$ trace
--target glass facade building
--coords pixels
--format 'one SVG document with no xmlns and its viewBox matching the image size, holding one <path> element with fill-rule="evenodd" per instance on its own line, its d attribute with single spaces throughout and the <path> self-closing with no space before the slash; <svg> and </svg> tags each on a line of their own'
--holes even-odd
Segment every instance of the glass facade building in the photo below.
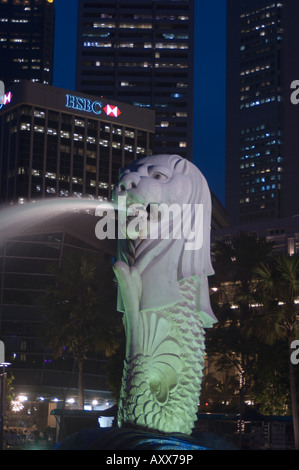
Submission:
<svg viewBox="0 0 299 470">
<path fill-rule="evenodd" d="M 151 155 L 151 141 L 154 130 L 154 111 L 131 106 L 125 103 L 111 102 L 104 99 L 26 81 L 12 88 L 12 100 L 0 110 L 0 129 L 1 141 L 0 145 L 1 179 L 1 203 L 24 202 L 46 197 L 87 197 L 98 200 L 110 199 L 113 186 L 117 181 L 119 169 L 127 165 L 139 157 Z"/>
<path fill-rule="evenodd" d="M 51 349 L 43 344 L 40 332 L 43 319 L 35 300 L 47 287 L 55 282 L 55 276 L 49 274 L 49 266 L 60 266 L 65 255 L 70 252 L 76 257 L 83 251 L 91 253 L 101 266 L 111 262 L 117 251 L 115 240 L 98 240 L 95 233 L 96 219 L 94 212 L 96 201 L 110 200 L 113 187 L 117 180 L 119 169 L 141 157 L 151 155 L 151 141 L 155 126 L 155 111 L 28 81 L 13 85 L 10 91 L 10 99 L 0 110 L 1 211 L 0 218 L 0 334 L 6 348 L 6 358 L 11 364 L 15 393 L 27 396 L 32 403 L 31 410 L 36 409 L 41 396 L 51 407 L 67 398 L 77 401 L 77 379 L 74 373 L 74 359 L 70 353 L 59 359 L 54 359 Z M 85 404 L 94 409 L 106 409 L 112 398 L 107 385 L 106 360 L 100 355 L 92 355 L 85 361 L 84 372 Z M 30 208 L 40 208 L 39 215 L 31 220 Z M 72 206 L 71 210 L 62 210 L 70 197 Z M 8 226 L 7 219 L 13 224 Z"/>
<path fill-rule="evenodd" d="M 53 65 L 54 33 L 55 13 L 53 0 L 0 0 L 0 79 L 4 82 L 6 87 L 10 86 L 14 83 L 24 79 L 52 85 Z"/>
<path fill-rule="evenodd" d="M 140 1 L 108 0 L 99 2 L 94 0 L 79 0 L 77 62 L 77 72 L 76 89 L 85 93 L 100 94 L 109 99 L 115 99 L 133 104 L 145 108 L 153 108 L 156 112 L 156 129 L 153 144 L 153 154 L 168 153 L 178 154 L 192 160 L 193 102 L 193 52 L 194 30 L 194 0 L 154 0 Z"/>
<path fill-rule="evenodd" d="M 294 1 L 283 2 L 267 0 L 243 0 L 236 2 L 228 0 L 227 9 L 227 120 L 226 169 L 226 208 L 231 218 L 231 224 L 237 224 L 288 217 L 299 213 L 299 200 L 295 196 L 299 174 L 297 144 L 299 109 L 291 103 L 291 84 L 299 75 L 299 69 L 297 59 L 299 50 L 297 36 L 299 13 L 299 5 Z"/>
<path fill-rule="evenodd" d="M 36 419 L 36 408 L 39 402 L 60 406 L 64 398 L 73 398 L 77 404 L 77 374 L 72 353 L 66 352 L 62 357 L 54 359 L 52 349 L 46 346 L 41 331 L 44 319 L 36 301 L 44 290 L 55 284 L 55 276 L 50 274 L 50 269 L 60 266 L 61 261 L 67 253 L 71 252 L 72 256 L 79 256 L 82 251 L 92 253 L 99 263 L 103 263 L 104 257 L 111 257 L 114 252 L 111 247 L 99 243 L 94 236 L 94 218 L 86 214 L 77 214 L 65 221 L 52 221 L 37 228 L 34 233 L 28 234 L 21 229 L 20 224 L 16 224 L 15 235 L 4 239 L 0 237 L 1 295 L 0 312 L 0 336 L 5 345 L 6 359 L 11 365 L 9 369 L 14 378 L 13 384 L 15 397 L 21 394 L 27 397 L 31 405 L 31 421 Z M 107 401 L 111 401 L 111 394 L 107 385 L 106 360 L 102 355 L 89 355 L 84 364 L 85 405 L 91 405 L 93 400 L 97 400 L 98 405 L 102 408 Z M 81 237 L 78 225 L 84 225 L 85 236 Z M 85 238 L 89 235 L 88 242 Z M 22 426 L 16 423 L 16 427 Z"/>
</svg>

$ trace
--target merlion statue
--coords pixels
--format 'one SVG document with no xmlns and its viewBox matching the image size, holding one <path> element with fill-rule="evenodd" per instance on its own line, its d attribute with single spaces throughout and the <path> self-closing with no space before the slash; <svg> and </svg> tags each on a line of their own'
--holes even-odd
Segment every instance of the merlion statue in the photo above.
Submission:
<svg viewBox="0 0 299 470">
<path fill-rule="evenodd" d="M 207 183 L 200 171 L 190 162 L 176 155 L 156 155 L 137 160 L 122 172 L 114 191 L 114 203 L 126 201 L 126 219 L 119 212 L 119 224 L 124 237 L 119 241 L 118 256 L 114 269 L 118 283 L 118 310 L 124 313 L 123 319 L 126 337 L 126 353 L 119 405 L 118 422 L 120 427 L 131 426 L 150 431 L 191 434 L 197 414 L 203 372 L 205 349 L 205 329 L 213 326 L 217 321 L 211 309 L 207 277 L 213 274 L 210 255 L 211 198 Z M 133 231 L 129 224 L 138 219 L 139 223 Z"/>
</svg>

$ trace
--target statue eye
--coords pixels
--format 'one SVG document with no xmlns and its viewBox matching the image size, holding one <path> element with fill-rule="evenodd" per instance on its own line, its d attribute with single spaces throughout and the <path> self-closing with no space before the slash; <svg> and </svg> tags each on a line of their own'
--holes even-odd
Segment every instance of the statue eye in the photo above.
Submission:
<svg viewBox="0 0 299 470">
<path fill-rule="evenodd" d="M 161 172 L 155 171 L 157 172 L 152 173 L 151 177 L 157 180 L 167 180 L 168 178 L 169 177 Z"/>
</svg>

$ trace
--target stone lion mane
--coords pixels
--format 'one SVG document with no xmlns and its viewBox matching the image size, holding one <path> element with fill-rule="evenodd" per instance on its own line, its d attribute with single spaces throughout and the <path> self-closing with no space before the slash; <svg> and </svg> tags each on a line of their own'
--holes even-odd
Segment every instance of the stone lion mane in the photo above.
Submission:
<svg viewBox="0 0 299 470">
<path fill-rule="evenodd" d="M 126 169 L 126 174 L 137 171 L 141 166 L 156 165 L 167 167 L 171 174 L 182 175 L 187 178 L 188 187 L 184 187 L 184 204 L 191 204 L 191 223 L 189 233 L 184 233 L 185 238 L 179 239 L 148 239 L 132 241 L 128 240 L 119 241 L 118 260 L 124 261 L 130 266 L 134 266 L 140 273 L 143 285 L 152 287 L 143 291 L 140 306 L 141 311 L 173 305 L 180 299 L 179 281 L 193 276 L 198 278 L 197 311 L 201 314 L 205 326 L 210 327 L 216 320 L 211 308 L 208 283 L 208 277 L 214 273 L 210 257 L 211 198 L 209 188 L 205 178 L 196 166 L 178 155 L 158 155 L 139 159 Z M 199 250 L 186 250 L 186 245 L 194 229 L 195 209 L 196 204 L 203 204 L 203 243 Z M 121 290 L 118 292 L 118 310 L 124 312 Z M 175 190 L 172 186 L 168 185 L 170 191 Z M 118 187 L 123 179 L 120 175 Z M 169 200 L 173 200 L 173 195 L 169 195 Z M 178 204 L 182 195 L 178 194 Z M 195 233 L 195 237 L 200 235 Z"/>
<path fill-rule="evenodd" d="M 172 204 L 178 204 L 180 209 L 186 204 L 191 205 L 192 223 L 188 224 L 189 232 L 181 231 L 180 237 L 142 238 L 144 233 L 141 227 L 137 240 L 120 240 L 119 255 L 114 269 L 118 282 L 118 309 L 122 312 L 126 337 L 126 352 L 118 410 L 118 426 L 135 426 L 150 430 L 191 434 L 196 419 L 204 367 L 205 347 L 205 328 L 212 327 L 216 320 L 210 305 L 207 277 L 213 273 L 210 258 L 211 199 L 207 183 L 198 169 L 191 163 L 175 155 L 159 155 L 135 161 L 121 176 L 115 195 L 126 196 L 128 209 L 132 202 L 147 208 L 152 204 L 166 204 L 169 209 Z M 199 220 L 203 225 L 199 234 L 195 233 L 195 212 L 196 204 L 203 206 L 203 217 Z M 200 236 L 200 243 L 192 245 L 193 249 L 186 249 L 186 242 L 190 243 L 191 234 L 196 237 Z M 173 217 L 175 225 L 179 222 L 185 226 L 186 222 L 180 211 L 180 218 Z M 157 221 L 165 224 L 165 212 Z M 121 219 L 121 228 L 127 227 Z M 170 227 L 173 233 L 177 226 Z"/>
</svg>

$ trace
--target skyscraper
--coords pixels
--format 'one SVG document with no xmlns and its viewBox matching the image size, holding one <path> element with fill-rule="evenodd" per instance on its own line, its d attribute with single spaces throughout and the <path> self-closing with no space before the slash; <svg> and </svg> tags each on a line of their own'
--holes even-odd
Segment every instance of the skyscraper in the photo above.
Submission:
<svg viewBox="0 0 299 470">
<path fill-rule="evenodd" d="M 151 154 L 151 141 L 154 130 L 154 111 L 134 107 L 130 104 L 106 100 L 50 86 L 25 81 L 12 87 L 11 102 L 4 105 L 0 113 L 0 203 L 25 202 L 47 197 L 84 197 L 97 200 L 110 199 L 113 186 L 117 180 L 120 167 L 126 166 L 134 160 L 143 156 Z"/>
<path fill-rule="evenodd" d="M 136 106 L 152 108 L 156 111 L 156 133 L 153 143 L 153 153 L 176 153 L 192 160 L 193 100 L 193 43 L 194 21 L 194 0 L 150 0 L 140 1 L 108 0 L 104 1 L 92 0 L 79 0 L 78 27 L 77 90 L 86 93 L 128 102 Z"/>
<path fill-rule="evenodd" d="M 0 285 L 0 334 L 6 346 L 6 358 L 11 363 L 15 394 L 25 393 L 31 403 L 36 422 L 41 396 L 50 411 L 54 398 L 62 403 L 64 386 L 76 401 L 76 381 L 72 382 L 74 358 L 67 353 L 61 359 L 55 359 L 47 342 L 43 342 L 40 327 L 45 321 L 40 307 L 35 301 L 52 284 L 55 277 L 47 272 L 50 266 L 58 268 L 66 255 L 78 259 L 83 251 L 91 253 L 99 266 L 110 265 L 117 252 L 116 240 L 99 240 L 96 235 L 96 226 L 99 219 L 95 212 L 95 201 L 109 200 L 120 168 L 143 156 L 151 154 L 151 139 L 155 126 L 155 114 L 153 110 L 139 108 L 125 103 L 116 102 L 26 80 L 13 85 L 8 92 L 9 99 L 0 110 L 0 257 L 2 281 Z M 96 353 L 90 353 L 84 372 L 84 382 L 86 389 L 85 404 L 91 407 L 94 400 L 98 401 L 97 409 L 106 408 L 105 402 L 115 403 L 107 384 L 105 359 Z M 63 210 L 67 205 L 70 196 L 71 209 Z M 31 209 L 37 210 L 38 217 L 32 216 Z M 112 305 L 111 315 L 116 304 L 116 298 Z M 26 223 L 21 223 L 25 213 Z M 112 281 L 111 290 L 116 292 Z"/>
<path fill-rule="evenodd" d="M 4 82 L 6 87 L 10 86 L 14 83 L 24 79 L 38 82 L 46 84 L 52 84 L 53 62 L 54 34 L 54 20 L 55 16 L 54 7 L 54 0 L 0 0 L 0 79 Z"/>
<path fill-rule="evenodd" d="M 294 0 L 284 2 L 269 0 L 228 0 L 227 7 L 227 112 L 226 175 L 226 205 L 232 224 L 241 224 L 249 222 L 289 217 L 299 213 L 299 199 L 297 193 L 299 177 L 298 152 L 299 107 L 293 104 L 290 99 L 292 82 L 299 79 L 299 32 L 298 28 L 299 14 L 299 4 Z"/>
</svg>

